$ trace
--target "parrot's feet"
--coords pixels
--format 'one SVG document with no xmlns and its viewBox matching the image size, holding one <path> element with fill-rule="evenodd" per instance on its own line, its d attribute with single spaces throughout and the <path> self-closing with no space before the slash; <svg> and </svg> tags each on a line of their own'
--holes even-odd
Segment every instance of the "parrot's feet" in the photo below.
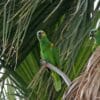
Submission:
<svg viewBox="0 0 100 100">
<path fill-rule="evenodd" d="M 41 65 L 42 65 L 47 68 L 48 68 L 47 63 L 48 62 L 43 59 L 40 59 L 40 61 Z"/>
</svg>

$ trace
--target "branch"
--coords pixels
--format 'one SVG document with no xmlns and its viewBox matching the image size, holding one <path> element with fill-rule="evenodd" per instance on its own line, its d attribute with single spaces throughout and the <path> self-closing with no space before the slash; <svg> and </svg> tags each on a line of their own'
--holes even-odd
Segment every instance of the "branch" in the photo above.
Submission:
<svg viewBox="0 0 100 100">
<path fill-rule="evenodd" d="M 65 82 L 68 86 L 68 88 L 71 84 L 71 81 L 66 74 L 62 72 L 59 68 L 43 60 L 41 63 L 46 67 L 51 70 L 55 72 L 60 76 L 61 76 L 61 77 Z"/>
<path fill-rule="evenodd" d="M 0 82 L 4 81 L 8 76 L 8 72 L 5 68 L 4 72 L 1 72 L 0 71 L 0 75 L 2 73 L 2 76 L 0 78 Z"/>
</svg>

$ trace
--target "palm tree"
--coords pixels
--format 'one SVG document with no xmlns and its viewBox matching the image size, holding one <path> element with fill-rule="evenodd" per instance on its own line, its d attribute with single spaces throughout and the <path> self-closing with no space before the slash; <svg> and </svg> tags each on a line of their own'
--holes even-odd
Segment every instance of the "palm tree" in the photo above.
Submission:
<svg viewBox="0 0 100 100">
<path fill-rule="evenodd" d="M 60 49 L 60 61 L 62 65 L 61 70 L 72 80 L 74 79 L 83 71 L 88 59 L 92 53 L 94 49 L 95 46 L 94 39 L 90 39 L 89 35 L 91 30 L 95 28 L 99 19 L 100 13 L 99 15 L 99 10 L 100 2 L 98 2 L 96 7 L 94 7 L 95 0 L 77 0 L 79 1 L 73 0 L 18 0 L 1 0 L 0 3 L 0 25 L 1 23 L 0 30 L 0 67 L 2 76 L 1 77 L 0 94 L 1 100 L 13 100 L 18 98 L 20 100 L 60 100 L 62 97 L 67 88 L 67 87 L 63 80 L 62 81 L 62 87 L 60 91 L 56 92 L 53 86 L 53 82 L 49 72 L 45 69 L 42 69 L 41 65 L 40 64 L 40 53 L 39 44 L 37 40 L 36 33 L 39 29 L 45 30 L 47 34 L 49 39 L 54 43 L 56 47 Z"/>
<path fill-rule="evenodd" d="M 100 45 L 95 51 L 90 58 L 85 71 L 75 80 L 69 89 L 64 95 L 64 97 L 63 95 L 64 100 L 74 100 L 72 99 L 79 100 L 96 100 L 100 99 L 100 89 L 99 91 L 100 85 L 100 77 L 99 79 L 100 74 L 99 70 L 100 64 Z"/>
</svg>

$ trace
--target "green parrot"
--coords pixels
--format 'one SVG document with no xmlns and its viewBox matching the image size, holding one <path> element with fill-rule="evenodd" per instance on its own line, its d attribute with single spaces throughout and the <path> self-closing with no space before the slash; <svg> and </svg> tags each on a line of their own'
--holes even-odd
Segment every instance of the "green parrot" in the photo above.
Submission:
<svg viewBox="0 0 100 100">
<path fill-rule="evenodd" d="M 41 58 L 46 61 L 56 66 L 60 66 L 59 55 L 59 50 L 55 47 L 54 47 L 53 43 L 51 43 L 47 37 L 47 36 L 45 32 L 41 30 L 42 31 L 38 31 L 37 33 L 37 37 L 39 41 L 40 46 L 40 50 Z M 56 73 L 52 71 L 51 70 L 51 75 L 53 79 L 54 83 L 53 82 L 56 91 L 60 91 L 61 87 L 61 80 L 60 76 Z"/>
</svg>

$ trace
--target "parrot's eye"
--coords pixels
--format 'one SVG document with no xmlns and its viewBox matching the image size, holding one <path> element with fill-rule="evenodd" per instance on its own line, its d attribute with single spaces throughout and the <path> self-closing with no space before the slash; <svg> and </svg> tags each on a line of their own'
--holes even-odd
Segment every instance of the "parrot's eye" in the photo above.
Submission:
<svg viewBox="0 0 100 100">
<path fill-rule="evenodd" d="M 40 35 L 41 35 L 43 31 L 38 31 L 37 34 Z"/>
</svg>

